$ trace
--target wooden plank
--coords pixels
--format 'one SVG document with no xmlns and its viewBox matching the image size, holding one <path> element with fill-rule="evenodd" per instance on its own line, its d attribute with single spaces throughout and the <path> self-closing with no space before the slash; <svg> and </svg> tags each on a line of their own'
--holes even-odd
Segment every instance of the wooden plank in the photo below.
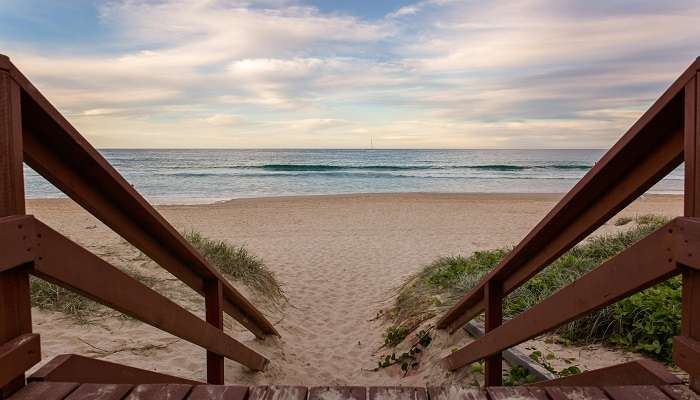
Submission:
<svg viewBox="0 0 700 400">
<path fill-rule="evenodd" d="M 279 386 L 274 385 L 270 386 L 256 386 L 251 388 L 248 400 L 306 400 L 308 388 L 304 386 Z"/>
<path fill-rule="evenodd" d="M 0 252 L 0 272 L 14 268 L 33 261 L 34 257 L 33 249 L 34 237 L 33 224 L 25 224 L 28 217 L 21 215 L 15 216 L 0 217 L 0 242 L 2 245 L 2 252 Z"/>
<path fill-rule="evenodd" d="M 658 386 L 662 391 L 673 400 L 700 400 L 700 395 L 692 390 L 688 386 L 681 384 L 674 385 L 670 385 Z"/>
<path fill-rule="evenodd" d="M 551 400 L 610 400 L 601 389 L 594 387 L 579 387 L 571 386 L 569 387 L 546 387 L 545 390 Z"/>
<path fill-rule="evenodd" d="M 192 385 L 176 384 L 143 384 L 134 387 L 125 400 L 181 400 L 186 399 L 192 388 Z"/>
<path fill-rule="evenodd" d="M 700 343 L 692 338 L 683 336 L 676 336 L 673 340 L 673 359 L 676 364 L 691 376 L 700 376 Z"/>
<path fill-rule="evenodd" d="M 29 384 L 10 397 L 10 400 L 62 400 L 72 392 L 79 386 L 77 383 L 65 382 L 35 382 Z"/>
<path fill-rule="evenodd" d="M 200 385 L 194 387 L 187 400 L 245 400 L 248 394 L 248 386 L 222 385 Z"/>
<path fill-rule="evenodd" d="M 485 308 L 483 287 L 487 281 L 496 278 L 504 281 L 504 295 L 509 293 L 592 232 L 670 172 L 683 161 L 683 94 L 686 83 L 696 75 L 700 63 L 697 59 L 627 132 L 499 265 L 496 269 L 486 276 L 438 321 L 437 328 L 446 328 L 454 332 Z"/>
<path fill-rule="evenodd" d="M 0 70 L 0 217 L 25 214 L 23 170 L 23 156 L 20 88 L 11 77 L 8 71 Z M 0 345 L 22 334 L 31 333 L 31 312 L 28 274 L 25 268 L 0 271 Z M 13 379 L 0 387 L 0 398 L 14 392 L 25 384 L 24 373 L 20 373 Z"/>
<path fill-rule="evenodd" d="M 674 234 L 673 246 L 672 250 L 675 261 L 683 267 L 689 267 L 696 270 L 700 269 L 700 218 L 694 217 L 683 217 L 676 220 L 677 230 Z"/>
<path fill-rule="evenodd" d="M 0 346 L 0 386 L 5 386 L 41 360 L 40 342 L 38 334 L 23 334 L 1 345 Z"/>
<path fill-rule="evenodd" d="M 686 148 L 685 153 L 690 162 L 686 164 L 685 175 L 686 180 L 685 205 L 684 210 L 687 217 L 700 217 L 700 145 L 698 137 L 700 133 L 700 73 L 695 76 L 685 87 L 684 131 Z M 700 341 L 700 271 L 687 269 L 683 273 L 682 312 L 682 335 L 689 338 Z M 695 373 L 691 373 L 689 378 L 691 387 L 696 390 L 700 390 L 700 376 L 695 368 Z M 684 264 L 692 266 L 698 262 L 693 258 L 691 250 L 683 253 Z M 697 238 L 687 240 L 692 243 L 698 242 Z M 687 366 L 691 365 L 687 360 L 683 360 Z"/>
<path fill-rule="evenodd" d="M 421 387 L 369 387 L 369 400 L 394 400 L 398 399 L 405 400 L 428 400 L 426 388 Z"/>
<path fill-rule="evenodd" d="M 485 330 L 487 334 L 497 328 L 501 326 L 503 320 L 502 313 L 502 306 L 503 296 L 502 283 L 494 280 L 486 283 L 485 290 L 486 311 L 485 314 Z M 503 362 L 501 352 L 497 352 L 486 357 L 485 362 L 485 386 L 502 386 L 502 364 Z"/>
<path fill-rule="evenodd" d="M 689 217 L 698 216 L 700 209 L 700 196 L 697 195 L 700 188 L 700 174 L 697 173 L 698 169 L 698 150 L 697 136 L 695 130 L 696 108 L 696 92 L 697 78 L 693 77 L 684 87 L 684 158 L 685 164 L 684 195 L 684 215 Z"/>
<path fill-rule="evenodd" d="M 485 391 L 478 388 L 470 387 L 456 386 L 431 386 L 427 387 L 428 395 L 429 400 L 488 400 L 488 398 Z"/>
<path fill-rule="evenodd" d="M 202 384 L 200 382 L 146 370 L 106 361 L 73 354 L 58 355 L 36 371 L 27 379 L 32 382 L 45 381 L 58 382 L 62 381 L 88 383 L 109 383 L 130 384 L 134 385 L 141 384 L 170 383 L 176 383 L 193 385 Z"/>
<path fill-rule="evenodd" d="M 204 293 L 205 291 L 205 307 L 206 321 L 215 328 L 223 332 L 223 294 L 221 282 L 217 280 L 210 280 L 205 283 Z M 224 384 L 224 358 L 220 355 L 210 351 L 206 351 L 207 373 L 207 383 L 217 385 Z"/>
<path fill-rule="evenodd" d="M 655 386 L 647 385 L 638 385 L 636 386 L 612 386 L 604 387 L 603 389 L 612 400 L 669 400 L 669 397 L 664 394 L 660 389 Z"/>
<path fill-rule="evenodd" d="M 365 387 L 361 386 L 318 386 L 309 388 L 309 393 L 308 400 L 367 400 L 367 391 Z"/>
<path fill-rule="evenodd" d="M 215 277 L 224 283 L 225 311 L 257 335 L 278 334 L 273 325 L 183 238 L 102 156 L 50 103 L 12 63 L 6 60 L 8 71 L 3 73 L 12 77 L 26 95 L 25 108 L 22 115 L 23 126 L 25 162 L 83 207 L 170 272 L 201 294 L 202 284 L 201 279 L 191 280 L 193 273 L 204 279 Z"/>
<path fill-rule="evenodd" d="M 682 383 L 680 379 L 671 373 L 662 365 L 654 361 L 646 359 L 642 359 L 585 372 L 570 376 L 536 383 L 533 385 L 542 387 L 551 386 L 567 387 L 570 386 L 599 386 L 597 387 L 608 386 L 645 385 L 670 385 Z"/>
<path fill-rule="evenodd" d="M 267 359 L 204 321 L 170 300 L 89 252 L 39 221 L 35 219 L 35 229 L 41 237 L 38 241 L 38 258 L 34 265 L 33 274 L 80 293 L 96 301 L 213 352 L 238 362 L 255 371 L 263 370 L 268 363 Z M 110 281 L 110 285 L 103 284 Z"/>
<path fill-rule="evenodd" d="M 672 257 L 672 232 L 675 224 L 674 220 L 564 288 L 556 292 L 546 299 L 515 317 L 489 333 L 444 358 L 443 362 L 446 368 L 454 370 L 535 337 L 580 316 L 600 308 L 670 277 L 678 271 Z"/>
<path fill-rule="evenodd" d="M 491 400 L 549 400 L 544 390 L 538 388 L 516 387 L 487 387 L 486 390 Z"/>
<path fill-rule="evenodd" d="M 122 400 L 131 390 L 134 386 L 127 384 L 93 384 L 89 383 L 87 384 L 82 384 L 69 395 L 65 400 Z"/>
</svg>

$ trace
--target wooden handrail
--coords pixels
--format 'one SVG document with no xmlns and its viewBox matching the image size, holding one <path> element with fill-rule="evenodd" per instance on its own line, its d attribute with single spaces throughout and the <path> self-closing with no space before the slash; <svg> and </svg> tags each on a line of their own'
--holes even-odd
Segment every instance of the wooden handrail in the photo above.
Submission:
<svg viewBox="0 0 700 400">
<path fill-rule="evenodd" d="M 682 163 L 683 159 L 683 92 L 685 84 L 695 75 L 700 65 L 700 61 L 696 60 L 685 71 L 629 130 L 558 203 L 496 268 L 481 279 L 479 283 L 439 320 L 438 327 L 454 331 L 484 310 L 483 297 L 483 288 L 488 280 L 504 281 L 504 295 L 510 293 L 594 231 Z"/>
<path fill-rule="evenodd" d="M 646 288 L 679 273 L 673 248 L 674 235 L 682 240 L 688 236 L 677 230 L 677 222 L 673 221 L 659 229 L 627 249 L 548 297 L 470 344 L 444 358 L 444 364 L 449 370 L 454 370 L 528 340 L 581 316 L 589 313 Z"/>
<path fill-rule="evenodd" d="M 0 345 L 31 332 L 28 272 L 39 276 L 205 348 L 207 352 L 207 374 L 209 383 L 224 384 L 224 356 L 258 371 L 264 369 L 269 360 L 223 333 L 223 312 L 230 315 L 260 339 L 277 332 L 273 325 L 164 219 L 74 128 L 6 57 L 0 54 L 0 190 L 0 241 L 9 249 L 0 255 L 0 294 L 3 298 L 0 308 Z M 205 321 L 130 277 L 32 217 L 25 215 L 22 161 L 26 163 L 64 193 L 161 266 L 205 298 Z M 12 375 L 20 371 L 8 370 L 8 381 L 0 384 L 0 398 L 24 385 L 24 374 Z M 107 280 L 112 285 L 102 285 Z"/>
<path fill-rule="evenodd" d="M 32 256 L 32 266 L 29 272 L 39 277 L 75 291 L 93 300 L 202 347 L 215 354 L 229 358 L 257 371 L 264 369 L 268 360 L 227 335 L 218 327 L 212 326 L 175 303 L 116 268 L 31 216 L 0 217 L 0 231 L 13 232 L 24 241 L 23 251 Z M 0 255 L 0 263 L 4 264 L 14 259 L 10 253 L 7 257 L 4 253 Z"/>
<path fill-rule="evenodd" d="M 629 263 L 644 262 L 639 257 L 648 252 L 639 245 L 634 246 L 527 311 L 501 326 L 502 299 L 520 286 L 590 234 L 659 181 L 685 160 L 686 164 L 685 197 L 685 216 L 700 217 L 700 167 L 697 159 L 700 154 L 700 112 L 698 105 L 700 70 L 700 58 L 695 60 L 631 128 L 506 257 L 438 321 L 437 326 L 453 332 L 482 312 L 486 310 L 487 332 L 483 337 L 445 358 L 444 363 L 451 370 L 486 357 L 486 385 L 501 384 L 500 367 L 500 351 L 566 322 L 571 319 L 605 305 L 614 299 L 634 293 L 674 273 L 684 272 L 683 330 L 686 337 L 700 338 L 700 272 L 686 264 L 692 253 L 677 254 L 679 258 L 669 267 L 667 250 L 656 243 L 649 255 L 657 263 L 646 267 L 650 274 L 638 276 L 619 285 L 618 290 L 609 289 L 609 293 L 593 290 L 590 301 L 572 304 L 570 296 L 580 296 L 580 285 L 607 287 L 603 280 L 615 274 L 617 264 L 621 263 L 632 273 L 636 265 Z M 678 220 L 674 224 L 693 224 L 691 220 Z M 649 246 L 653 239 L 643 241 Z"/>
<path fill-rule="evenodd" d="M 204 294 L 204 282 L 214 278 L 223 284 L 224 310 L 262 340 L 267 334 L 278 334 L 272 324 L 184 239 L 73 127 L 5 56 L 0 55 L 0 69 L 6 69 L 21 88 L 22 114 L 22 129 L 24 144 L 24 161 L 50 182 L 148 256 L 200 294 Z"/>
</svg>

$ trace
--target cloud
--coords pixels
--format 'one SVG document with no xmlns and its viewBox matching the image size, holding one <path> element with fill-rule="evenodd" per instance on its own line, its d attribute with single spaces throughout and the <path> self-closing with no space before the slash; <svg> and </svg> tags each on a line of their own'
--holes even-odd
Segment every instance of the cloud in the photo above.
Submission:
<svg viewBox="0 0 700 400">
<path fill-rule="evenodd" d="M 700 4 L 685 1 L 662 7 L 657 2 L 591 2 L 528 0 L 481 2 L 429 0 L 406 5 L 375 21 L 344 13 L 327 13 L 298 0 L 241 1 L 189 0 L 113 0 L 98 6 L 98 23 L 108 34 L 105 47 L 49 46 L 39 38 L 28 36 L 25 41 L 10 43 L 0 38 L 0 44 L 37 86 L 99 146 L 268 147 L 365 147 L 371 136 L 379 147 L 609 147 L 698 53 L 697 38 L 700 33 Z"/>
</svg>

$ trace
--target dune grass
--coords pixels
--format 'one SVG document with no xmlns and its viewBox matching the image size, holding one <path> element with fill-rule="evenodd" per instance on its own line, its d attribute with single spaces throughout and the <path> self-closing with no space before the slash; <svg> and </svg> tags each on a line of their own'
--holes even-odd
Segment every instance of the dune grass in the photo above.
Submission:
<svg viewBox="0 0 700 400">
<path fill-rule="evenodd" d="M 243 247 L 235 247 L 225 242 L 208 239 L 199 233 L 190 231 L 185 233 L 185 238 L 217 268 L 226 274 L 264 296 L 275 304 L 280 304 L 285 297 L 280 285 L 273 274 L 258 257 L 250 253 Z M 99 304 L 81 295 L 50 282 L 31 276 L 30 287 L 32 305 L 41 309 L 61 312 L 73 318 L 80 323 L 88 323 L 93 316 L 100 314 L 103 307 Z M 153 288 L 161 282 L 158 278 L 146 275 L 130 269 L 125 272 L 146 286 Z"/>
<path fill-rule="evenodd" d="M 681 282 L 679 276 L 669 280 L 560 327 L 557 332 L 563 340 L 574 342 L 604 342 L 651 355 L 663 361 L 671 362 L 671 338 L 679 333 L 680 325 L 680 296 Z M 387 313 L 394 323 L 409 332 L 425 321 L 443 312 L 477 284 L 480 278 L 498 264 L 508 252 L 508 248 L 474 252 L 470 257 L 455 256 L 439 258 L 413 276 L 400 288 L 395 304 Z M 504 317 L 510 318 L 538 303 L 560 288 L 567 285 L 647 235 L 668 221 L 666 218 L 653 215 L 642 215 L 631 221 L 616 221 L 615 225 L 625 225 L 630 222 L 636 222 L 630 228 L 622 232 L 592 238 L 570 250 L 522 286 L 509 295 L 504 302 Z"/>
<path fill-rule="evenodd" d="M 82 323 L 86 322 L 91 315 L 100 308 L 99 304 L 76 293 L 52 283 L 36 277 L 30 277 L 30 289 L 32 305 L 41 309 L 61 312 L 73 317 L 77 321 Z"/>
<path fill-rule="evenodd" d="M 222 272 L 228 275 L 274 303 L 279 303 L 286 300 L 284 293 L 275 275 L 264 263 L 260 258 L 252 254 L 243 246 L 236 247 L 224 241 L 210 239 L 195 231 L 186 231 L 184 236 L 205 258 Z"/>
</svg>

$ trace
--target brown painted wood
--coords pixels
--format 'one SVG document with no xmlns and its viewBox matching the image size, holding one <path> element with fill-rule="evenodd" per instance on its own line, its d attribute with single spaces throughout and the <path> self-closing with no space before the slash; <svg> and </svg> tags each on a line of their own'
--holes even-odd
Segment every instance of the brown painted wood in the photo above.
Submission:
<svg viewBox="0 0 700 400">
<path fill-rule="evenodd" d="M 23 171 L 21 109 L 20 88 L 11 77 L 10 73 L 3 69 L 0 73 L 0 217 L 25 214 Z M 25 267 L 0 272 L 0 345 L 22 334 L 31 333 L 31 313 L 28 275 Z M 0 387 L 0 398 L 16 391 L 24 385 L 24 372 Z"/>
<path fill-rule="evenodd" d="M 594 387 L 581 387 L 571 386 L 569 387 L 547 387 L 544 389 L 551 400 L 610 400 L 601 389 Z"/>
<path fill-rule="evenodd" d="M 309 393 L 308 400 L 327 400 L 331 399 L 336 400 L 367 400 L 367 389 L 362 386 L 318 386 L 309 388 Z"/>
<path fill-rule="evenodd" d="M 369 400 L 394 400 L 398 399 L 407 400 L 428 400 L 426 388 L 420 387 L 369 387 Z"/>
<path fill-rule="evenodd" d="M 684 208 L 686 217 L 700 217 L 700 145 L 698 137 L 700 132 L 700 74 L 696 75 L 685 87 L 684 129 L 685 141 L 685 157 L 691 161 L 686 163 L 685 176 L 686 181 L 685 204 Z M 700 341 L 700 271 L 687 268 L 683 272 L 682 313 L 682 335 L 692 340 Z M 700 390 L 700 375 L 692 362 L 686 358 L 688 347 L 683 347 L 683 351 L 674 351 L 674 361 L 677 356 L 685 366 L 694 368 L 694 372 L 690 374 L 690 385 L 696 390 Z M 684 264 L 693 266 L 698 263 L 692 257 L 692 251 L 684 254 Z M 689 242 L 698 242 L 697 238 L 691 238 Z"/>
<path fill-rule="evenodd" d="M 190 400 L 245 400 L 249 390 L 247 386 L 238 386 L 228 385 L 224 386 L 218 385 L 201 385 L 199 386 L 195 386 L 187 399 Z"/>
<path fill-rule="evenodd" d="M 199 318 L 167 298 L 163 296 L 81 247 L 39 221 L 35 219 L 36 233 L 41 235 L 37 249 L 39 256 L 31 273 L 80 293 L 100 303 L 131 316 L 206 349 L 240 363 L 255 371 L 263 370 L 268 363 L 267 359 Z M 110 285 L 103 284 L 110 281 Z"/>
<path fill-rule="evenodd" d="M 11 382 L 21 375 L 41 360 L 40 342 L 38 334 L 24 334 L 0 345 L 0 387 L 4 386 Z"/>
<path fill-rule="evenodd" d="M 33 248 L 34 238 L 33 224 L 26 224 L 27 216 L 9 216 L 7 217 L 0 217 L 0 242 L 2 245 L 2 252 L 0 252 L 0 272 L 10 269 L 32 262 L 34 258 Z"/>
<path fill-rule="evenodd" d="M 683 99 L 684 87 L 688 81 L 696 76 L 700 62 L 696 60 L 628 131 L 500 264 L 496 269 L 482 279 L 476 287 L 468 293 L 438 321 L 438 328 L 449 328 L 452 333 L 485 308 L 483 287 L 487 281 L 496 278 L 504 281 L 504 294 L 509 293 L 592 232 L 680 164 L 683 159 Z"/>
<path fill-rule="evenodd" d="M 680 384 L 675 385 L 665 385 L 659 387 L 663 392 L 673 400 L 700 400 L 700 395 L 689 388 L 688 386 Z"/>
<path fill-rule="evenodd" d="M 700 176 L 697 172 L 698 166 L 698 155 L 697 136 L 695 132 L 696 104 L 696 92 L 697 78 L 693 77 L 685 86 L 684 91 L 684 152 L 685 170 L 684 189 L 685 193 L 684 202 L 684 215 L 689 217 L 698 216 L 698 211 L 700 211 L 699 198 L 696 193 L 700 188 Z"/>
<path fill-rule="evenodd" d="M 595 386 L 599 387 L 606 386 L 647 385 L 670 385 L 682 383 L 680 379 L 671 373 L 662 365 L 654 361 L 645 359 L 642 359 L 585 372 L 570 376 L 542 382 L 538 382 L 532 385 L 544 387 L 549 386 L 565 387 L 570 386 L 578 387 L 583 386 Z"/>
<path fill-rule="evenodd" d="M 122 400 L 131 390 L 134 386 L 127 384 L 95 384 L 89 383 L 87 384 L 82 384 L 69 395 L 65 400 Z"/>
<path fill-rule="evenodd" d="M 678 272 L 672 257 L 672 233 L 676 221 L 672 221 L 593 270 L 569 285 L 480 338 L 444 358 L 443 365 L 450 370 L 454 370 L 535 337 L 580 316 L 600 308 L 670 277 Z"/>
<path fill-rule="evenodd" d="M 485 289 L 485 299 L 486 303 L 485 318 L 485 322 L 484 327 L 487 334 L 492 331 L 501 326 L 503 319 L 502 306 L 503 297 L 502 282 L 493 280 L 486 283 Z M 503 362 L 501 352 L 497 352 L 486 357 L 485 362 L 485 386 L 502 386 L 502 366 Z"/>
<path fill-rule="evenodd" d="M 669 400 L 669 397 L 664 394 L 665 393 L 658 388 L 650 385 L 639 385 L 635 386 L 609 386 L 604 388 L 604 390 L 609 397 L 613 400 Z"/>
<path fill-rule="evenodd" d="M 55 357 L 28 377 L 29 382 L 49 381 L 58 382 L 107 383 L 132 384 L 176 383 L 194 385 L 202 384 L 200 382 L 119 364 L 78 355 L 67 354 Z"/>
<path fill-rule="evenodd" d="M 80 385 L 76 383 L 64 382 L 34 382 L 29 384 L 18 392 L 11 396 L 11 400 L 63 400 Z"/>
<path fill-rule="evenodd" d="M 537 388 L 515 387 L 488 387 L 486 390 L 491 400 L 514 400 L 512 399 L 524 400 L 528 399 L 535 400 L 549 400 L 544 390 Z"/>
<path fill-rule="evenodd" d="M 103 383 L 123 383 L 135 385 L 154 383 L 178 383 L 198 386 L 201 382 L 186 379 L 147 370 L 73 354 L 64 354 L 55 357 L 27 378 L 31 382 L 49 381 L 60 382 Z"/>
<path fill-rule="evenodd" d="M 221 282 L 217 280 L 210 280 L 205 283 L 204 293 L 205 291 L 205 308 L 206 320 L 210 325 L 223 332 L 223 292 Z M 206 354 L 207 370 L 207 383 L 216 385 L 220 385 L 224 384 L 224 358 L 220 355 L 207 350 Z"/>
<path fill-rule="evenodd" d="M 700 377 L 700 343 L 692 338 L 683 336 L 675 336 L 673 342 L 673 359 L 676 364 L 691 376 Z"/>
<path fill-rule="evenodd" d="M 427 388 L 428 396 L 429 400 L 488 400 L 488 398 L 485 391 L 474 387 L 450 386 L 431 386 Z"/>
<path fill-rule="evenodd" d="M 248 400 L 306 400 L 308 388 L 304 386 L 277 386 L 274 385 L 270 386 L 256 386 L 250 389 Z"/>
<path fill-rule="evenodd" d="M 192 273 L 203 279 L 215 277 L 224 284 L 225 311 L 254 333 L 264 338 L 264 334 L 278 334 L 270 322 L 186 241 L 73 127 L 5 56 L 0 55 L 7 70 L 2 73 L 8 75 L 18 84 L 23 93 L 22 128 L 25 143 L 24 150 L 25 162 L 70 197 L 162 266 L 200 293 L 203 285 L 200 278 L 194 281 L 190 279 Z"/>
<path fill-rule="evenodd" d="M 674 234 L 673 247 L 673 256 L 676 262 L 682 266 L 691 268 L 696 270 L 700 269 L 700 218 L 694 217 L 686 217 L 677 219 L 677 230 Z"/>
<path fill-rule="evenodd" d="M 142 384 L 133 388 L 125 400 L 181 400 L 186 399 L 192 388 L 192 385 L 176 384 Z"/>
</svg>

